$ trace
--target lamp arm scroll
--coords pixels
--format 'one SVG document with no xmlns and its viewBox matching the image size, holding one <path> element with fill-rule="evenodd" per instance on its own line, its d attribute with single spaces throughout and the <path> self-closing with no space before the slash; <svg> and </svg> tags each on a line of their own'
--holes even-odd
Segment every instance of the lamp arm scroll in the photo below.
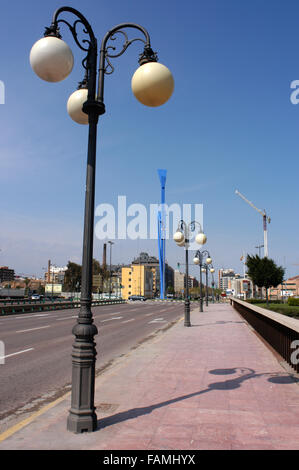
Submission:
<svg viewBox="0 0 299 470">
<path fill-rule="evenodd" d="M 104 74 L 113 74 L 114 68 L 111 63 L 110 58 L 116 58 L 122 55 L 133 42 L 140 41 L 145 44 L 143 54 L 140 54 L 140 58 L 139 61 L 140 65 L 143 63 L 152 61 L 157 62 L 157 55 L 151 48 L 149 34 L 146 29 L 139 25 L 134 23 L 121 23 L 107 32 L 103 39 L 101 44 L 100 55 L 99 75 L 97 99 L 101 102 L 103 102 L 104 96 Z M 119 53 L 113 54 L 108 51 L 110 49 L 115 50 L 115 46 L 107 46 L 109 40 L 115 40 L 115 34 L 122 34 L 124 37 L 124 42 Z M 142 32 L 145 38 L 146 39 L 136 38 L 129 40 L 127 33 L 123 30 L 129 28 L 137 29 Z"/>
<path fill-rule="evenodd" d="M 51 25 L 50 27 L 46 28 L 45 36 L 54 36 L 61 38 L 59 27 L 59 23 L 63 23 L 67 25 L 70 30 L 75 41 L 79 48 L 88 53 L 82 61 L 82 64 L 86 71 L 84 80 L 80 84 L 88 87 L 88 101 L 92 103 L 95 99 L 96 87 L 96 77 L 97 73 L 96 69 L 97 61 L 97 41 L 92 28 L 84 15 L 74 8 L 65 6 L 58 9 L 54 12 Z M 59 19 L 59 16 L 64 12 L 71 13 L 77 17 L 73 24 L 73 25 L 64 19 Z M 79 39 L 78 34 L 77 27 L 79 24 L 83 25 L 83 33 L 88 35 L 90 39 Z M 104 113 L 98 111 L 98 115 Z"/>
</svg>

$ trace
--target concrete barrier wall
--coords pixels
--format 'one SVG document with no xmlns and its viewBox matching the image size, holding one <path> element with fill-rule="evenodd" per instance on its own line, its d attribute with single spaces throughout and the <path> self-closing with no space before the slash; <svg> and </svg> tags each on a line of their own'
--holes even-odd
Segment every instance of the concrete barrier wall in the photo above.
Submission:
<svg viewBox="0 0 299 470">
<path fill-rule="evenodd" d="M 21 301 L 7 304 L 2 303 L 0 306 L 0 316 L 8 315 L 18 313 L 27 313 L 41 311 L 68 309 L 79 308 L 81 304 L 80 305 L 80 301 L 64 301 L 44 303 L 40 301 L 24 302 Z M 108 305 L 126 303 L 124 300 L 99 300 L 92 302 L 92 306 Z"/>
<path fill-rule="evenodd" d="M 268 310 L 238 299 L 230 298 L 231 304 L 238 312 L 269 344 L 296 372 L 299 372 L 299 319 L 290 318 L 281 314 Z"/>
</svg>

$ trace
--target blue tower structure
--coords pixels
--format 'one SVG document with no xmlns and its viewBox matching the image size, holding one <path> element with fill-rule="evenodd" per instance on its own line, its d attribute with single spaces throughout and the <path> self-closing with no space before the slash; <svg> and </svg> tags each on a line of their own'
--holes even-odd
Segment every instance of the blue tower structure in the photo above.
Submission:
<svg viewBox="0 0 299 470">
<path fill-rule="evenodd" d="M 160 181 L 161 187 L 161 206 L 158 212 L 158 245 L 159 257 L 160 279 L 160 299 L 165 299 L 165 225 L 166 221 L 165 212 L 165 192 L 166 178 L 167 170 L 163 169 L 158 169 L 158 173 Z"/>
</svg>

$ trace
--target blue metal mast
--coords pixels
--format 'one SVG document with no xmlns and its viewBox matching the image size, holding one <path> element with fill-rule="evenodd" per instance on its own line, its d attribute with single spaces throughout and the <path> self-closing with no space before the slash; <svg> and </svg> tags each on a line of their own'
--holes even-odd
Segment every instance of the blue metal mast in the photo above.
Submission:
<svg viewBox="0 0 299 470">
<path fill-rule="evenodd" d="M 158 169 L 158 173 L 160 181 L 161 187 L 161 206 L 158 212 L 158 242 L 159 256 L 160 278 L 160 298 L 165 300 L 165 225 L 166 221 L 165 212 L 165 192 L 166 178 L 167 170 L 163 169 Z"/>
</svg>

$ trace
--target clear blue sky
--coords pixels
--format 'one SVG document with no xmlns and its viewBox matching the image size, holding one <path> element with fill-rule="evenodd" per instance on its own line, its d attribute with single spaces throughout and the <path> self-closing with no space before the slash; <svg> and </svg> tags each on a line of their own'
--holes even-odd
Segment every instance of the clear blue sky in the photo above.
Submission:
<svg viewBox="0 0 299 470">
<path fill-rule="evenodd" d="M 130 79 L 136 68 L 140 45 L 136 43 L 120 58 L 115 60 L 115 73 L 105 78 L 105 101 L 107 113 L 99 120 L 96 186 L 96 204 L 105 203 L 116 204 L 118 195 L 126 195 L 128 204 L 137 202 L 146 205 L 160 201 L 160 187 L 156 169 L 167 168 L 166 199 L 168 203 L 202 203 L 204 207 L 204 229 L 208 238 L 207 248 L 211 253 L 216 268 L 233 268 L 242 273 L 241 252 L 257 253 L 255 246 L 263 243 L 262 217 L 233 193 L 237 188 L 259 208 L 265 209 L 272 219 L 268 232 L 269 256 L 287 268 L 287 276 L 299 274 L 298 234 L 298 177 L 299 107 L 290 103 L 291 82 L 299 79 L 299 5 L 297 0 L 187 0 L 183 2 L 174 0 L 116 0 L 112 2 L 84 0 L 65 3 L 80 10 L 90 22 L 100 42 L 106 31 L 121 22 L 137 22 L 148 29 L 154 50 L 158 52 L 159 60 L 170 68 L 175 80 L 175 91 L 169 102 L 161 108 L 144 108 L 131 94 Z M 5 104 L 0 105 L 1 132 L 0 143 L 0 265 L 9 265 L 18 273 L 40 275 L 50 258 L 53 264 L 64 265 L 70 260 L 81 262 L 87 135 L 88 127 L 74 124 L 65 112 L 67 99 L 82 79 L 81 62 L 83 56 L 66 27 L 62 26 L 61 33 L 73 51 L 76 63 L 72 74 L 63 82 L 52 84 L 40 80 L 30 68 L 29 55 L 33 43 L 43 35 L 44 27 L 50 24 L 54 10 L 65 4 L 58 1 L 28 1 L 5 2 L 1 9 L 1 58 L 0 79 L 5 85 Z M 158 257 L 156 242 L 140 240 L 136 242 L 116 240 L 113 249 L 113 261 L 127 263 L 142 250 Z M 184 251 L 169 240 L 166 247 L 168 261 L 174 267 L 184 259 Z M 96 239 L 94 256 L 101 259 L 103 242 Z M 196 268 L 191 268 L 191 274 L 198 274 Z"/>
</svg>

